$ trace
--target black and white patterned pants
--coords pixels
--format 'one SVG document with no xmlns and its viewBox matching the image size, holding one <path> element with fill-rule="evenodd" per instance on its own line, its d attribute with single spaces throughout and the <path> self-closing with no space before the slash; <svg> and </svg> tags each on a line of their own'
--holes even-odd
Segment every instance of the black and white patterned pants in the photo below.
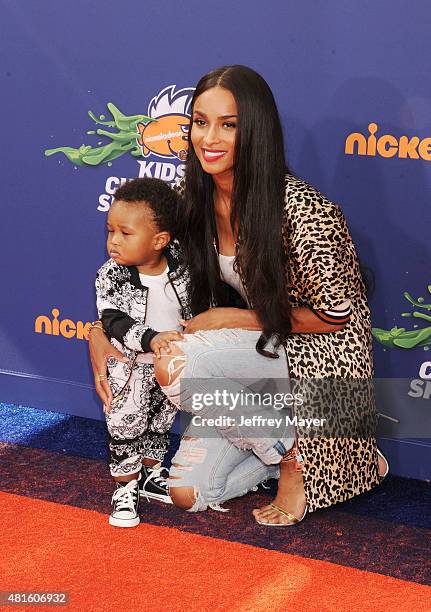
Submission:
<svg viewBox="0 0 431 612">
<path fill-rule="evenodd" d="M 167 450 L 169 442 L 169 431 L 172 426 L 177 410 L 175 406 L 168 400 L 161 390 L 155 377 L 153 364 L 135 362 L 130 379 L 124 387 L 130 373 L 130 366 L 111 359 L 108 364 L 109 376 L 109 381 L 114 397 L 124 388 L 123 392 L 118 399 L 113 401 L 111 411 L 105 415 L 108 429 L 109 467 L 112 476 L 122 476 L 137 472 L 142 468 L 142 458 L 149 458 L 162 461 Z"/>
</svg>

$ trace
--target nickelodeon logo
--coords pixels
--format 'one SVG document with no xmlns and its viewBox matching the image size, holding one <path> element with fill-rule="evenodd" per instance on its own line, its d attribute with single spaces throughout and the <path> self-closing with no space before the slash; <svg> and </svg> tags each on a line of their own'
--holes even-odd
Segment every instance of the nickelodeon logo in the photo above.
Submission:
<svg viewBox="0 0 431 612">
<path fill-rule="evenodd" d="M 147 123 L 137 123 L 137 143 L 140 147 L 143 157 L 154 155 L 164 158 L 175 158 L 185 162 L 187 157 L 188 141 L 188 134 L 190 127 L 190 120 L 189 109 L 194 89 L 190 88 L 176 89 L 175 84 L 165 88 L 151 100 L 148 109 L 148 115 L 152 120 Z"/>
<path fill-rule="evenodd" d="M 152 153 L 164 157 L 176 157 L 183 161 L 186 159 L 188 146 L 187 141 L 187 136 L 189 129 L 189 121 L 186 117 L 179 115 L 166 116 L 146 126 L 140 123 L 136 126 L 140 135 L 137 141 L 142 148 L 143 155 L 146 156 Z"/>
<path fill-rule="evenodd" d="M 360 133 L 352 133 L 347 136 L 345 143 L 345 153 L 348 155 L 371 156 L 380 156 L 384 158 L 388 158 L 397 157 L 403 159 L 422 159 L 427 161 L 431 161 L 431 137 L 421 139 L 416 136 L 409 137 L 404 135 L 397 138 L 390 134 L 384 134 L 380 136 L 376 136 L 378 129 L 378 124 L 371 122 L 368 126 L 369 135 L 365 136 Z"/>
<path fill-rule="evenodd" d="M 57 336 L 61 336 L 68 339 L 75 338 L 88 340 L 88 336 L 91 325 L 91 321 L 85 323 L 81 321 L 74 322 L 69 319 L 65 319 L 59 320 L 60 312 L 58 308 L 53 308 L 51 312 L 52 316 L 52 319 L 45 315 L 38 316 L 35 320 L 35 333 Z"/>
</svg>

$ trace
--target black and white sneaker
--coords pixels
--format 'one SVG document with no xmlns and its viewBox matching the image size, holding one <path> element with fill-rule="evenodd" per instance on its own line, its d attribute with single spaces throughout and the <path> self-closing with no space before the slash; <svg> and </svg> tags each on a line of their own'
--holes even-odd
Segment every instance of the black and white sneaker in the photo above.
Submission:
<svg viewBox="0 0 431 612">
<path fill-rule="evenodd" d="M 141 477 L 139 482 L 140 496 L 146 498 L 147 500 L 154 499 L 166 503 L 172 504 L 172 501 L 169 495 L 166 477 L 168 470 L 159 463 L 153 466 L 142 466 Z"/>
<path fill-rule="evenodd" d="M 109 524 L 118 527 L 134 527 L 140 524 L 140 520 L 138 512 L 139 500 L 139 485 L 136 479 L 126 483 L 117 483 L 117 488 L 112 497 L 113 510 L 109 518 Z"/>
</svg>

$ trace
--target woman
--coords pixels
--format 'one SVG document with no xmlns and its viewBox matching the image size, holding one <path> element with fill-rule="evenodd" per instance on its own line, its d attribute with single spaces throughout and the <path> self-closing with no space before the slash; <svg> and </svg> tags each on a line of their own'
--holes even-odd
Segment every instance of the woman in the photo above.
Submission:
<svg viewBox="0 0 431 612">
<path fill-rule="evenodd" d="M 343 216 L 339 209 L 310 186 L 289 174 L 285 163 L 282 130 L 273 95 L 263 78 L 245 66 L 228 66 L 213 71 L 200 79 L 193 98 L 189 153 L 182 189 L 185 203 L 183 245 L 192 280 L 192 311 L 199 314 L 184 324 L 188 342 L 174 343 L 156 365 L 156 374 L 163 389 L 174 402 L 179 397 L 179 380 L 245 377 L 256 375 L 268 378 L 287 377 L 286 357 L 292 379 L 369 379 L 373 374 L 369 312 L 356 254 Z M 266 449 L 232 440 L 215 428 L 210 437 L 184 436 L 170 473 L 170 495 L 177 506 L 196 511 L 245 493 L 259 481 L 279 475 L 276 461 L 281 462 L 278 493 L 273 503 L 253 513 L 260 524 L 279 526 L 295 524 L 308 512 L 343 501 L 374 487 L 379 481 L 376 441 L 369 433 L 349 437 L 349 429 L 340 428 L 337 435 L 314 438 L 301 431 L 292 450 L 289 434 Z M 226 307 L 227 298 L 221 277 L 247 299 L 248 309 Z M 103 344 L 100 334 L 93 334 L 93 365 L 96 374 L 103 370 Z M 98 385 L 102 400 L 107 395 Z M 258 460 L 259 449 L 265 462 Z"/>
</svg>

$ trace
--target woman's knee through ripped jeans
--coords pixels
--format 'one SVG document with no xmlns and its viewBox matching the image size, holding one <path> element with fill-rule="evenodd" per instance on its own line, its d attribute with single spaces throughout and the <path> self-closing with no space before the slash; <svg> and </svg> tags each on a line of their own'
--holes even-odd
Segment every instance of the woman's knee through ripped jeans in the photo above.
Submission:
<svg viewBox="0 0 431 612">
<path fill-rule="evenodd" d="M 172 464 L 169 482 L 172 499 L 178 506 L 192 511 L 205 509 L 210 506 L 244 494 L 263 480 L 278 476 L 278 464 L 282 456 L 294 443 L 293 433 L 282 426 L 277 429 L 259 428 L 256 423 L 264 421 L 268 412 L 259 405 L 254 423 L 239 428 L 238 423 L 242 420 L 250 419 L 251 413 L 248 406 L 234 413 L 233 406 L 200 406 L 198 411 L 193 409 L 196 397 L 216 396 L 220 386 L 235 399 L 244 394 L 244 379 L 287 381 L 287 365 L 282 356 L 276 360 L 270 360 L 258 354 L 254 349 L 259 333 L 245 330 L 214 330 L 186 336 L 186 341 L 173 344 L 171 355 L 166 355 L 155 364 L 156 374 L 163 390 L 174 403 L 194 416 Z M 202 420 L 222 416 L 218 426 L 201 427 L 193 420 Z M 236 421 L 233 425 L 228 422 L 227 418 Z"/>
</svg>

